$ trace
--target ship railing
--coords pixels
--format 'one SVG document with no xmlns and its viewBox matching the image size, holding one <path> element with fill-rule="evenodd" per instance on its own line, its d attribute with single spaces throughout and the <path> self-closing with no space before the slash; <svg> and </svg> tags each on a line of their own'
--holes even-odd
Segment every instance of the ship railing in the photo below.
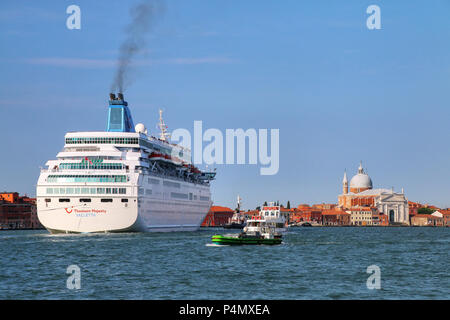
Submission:
<svg viewBox="0 0 450 320">
<path fill-rule="evenodd" d="M 199 184 L 207 186 L 209 185 L 209 180 L 200 180 L 191 179 L 187 177 L 181 177 L 175 174 L 171 174 L 163 173 L 157 171 L 153 171 L 150 169 L 137 169 L 133 170 L 130 170 L 135 173 L 145 174 L 149 174 L 163 178 L 170 178 L 175 179 L 181 181 Z"/>
<path fill-rule="evenodd" d="M 108 170 L 88 169 L 61 169 L 59 168 L 55 169 L 51 169 L 41 168 L 40 171 L 42 173 L 50 173 L 67 172 L 71 171 L 72 172 L 76 172 L 81 173 L 79 172 L 88 173 L 95 171 L 96 173 L 100 172 L 109 174 L 120 173 L 128 173 L 131 171 L 128 169 L 124 169 Z"/>
</svg>

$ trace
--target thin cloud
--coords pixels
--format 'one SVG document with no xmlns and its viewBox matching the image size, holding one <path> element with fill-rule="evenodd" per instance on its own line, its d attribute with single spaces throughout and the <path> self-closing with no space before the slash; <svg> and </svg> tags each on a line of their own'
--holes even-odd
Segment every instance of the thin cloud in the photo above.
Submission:
<svg viewBox="0 0 450 320">
<path fill-rule="evenodd" d="M 95 59 L 73 58 L 66 58 L 52 57 L 50 58 L 35 58 L 25 59 L 24 62 L 28 64 L 37 65 L 58 67 L 79 68 L 111 68 L 117 65 L 117 59 Z M 137 60 L 131 65 L 141 67 L 147 67 L 158 64 L 190 65 L 201 64 L 227 64 L 235 62 L 235 60 L 224 57 L 202 57 L 198 58 L 174 58 L 154 60 L 155 59 Z"/>
<path fill-rule="evenodd" d="M 59 67 L 82 68 L 107 68 L 114 67 L 117 62 L 115 59 L 94 59 L 72 58 L 33 58 L 29 59 L 25 59 L 24 62 L 29 64 L 36 65 L 41 65 Z"/>
<path fill-rule="evenodd" d="M 205 57 L 203 58 L 175 58 L 171 59 L 161 60 L 161 63 L 174 64 L 185 64 L 183 65 L 190 64 L 223 64 L 232 63 L 236 61 L 234 60 L 229 58 L 219 57 Z"/>
</svg>

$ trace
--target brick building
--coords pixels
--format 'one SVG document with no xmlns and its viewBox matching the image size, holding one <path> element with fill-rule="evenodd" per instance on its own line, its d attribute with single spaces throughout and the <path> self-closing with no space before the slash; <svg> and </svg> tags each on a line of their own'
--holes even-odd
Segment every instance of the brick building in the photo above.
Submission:
<svg viewBox="0 0 450 320">
<path fill-rule="evenodd" d="M 443 214 L 443 222 L 444 226 L 450 226 L 450 208 L 445 209 L 439 211 Z"/>
<path fill-rule="evenodd" d="M 325 226 L 346 226 L 350 225 L 350 214 L 342 210 L 338 209 L 329 209 L 331 210 L 326 210 L 322 211 L 322 225 Z"/>
<path fill-rule="evenodd" d="M 42 229 L 43 227 L 38 220 L 35 202 L 37 200 L 26 196 L 20 197 L 18 192 L 4 192 L 0 194 L 0 229 Z"/>
<path fill-rule="evenodd" d="M 317 208 L 311 207 L 310 206 L 305 204 L 300 204 L 296 209 L 291 212 L 291 222 L 299 223 L 304 222 L 314 222 L 321 223 L 322 221 L 322 210 Z"/>
<path fill-rule="evenodd" d="M 232 217 L 234 213 L 235 212 L 231 209 L 227 207 L 215 206 L 211 206 L 210 210 L 209 211 L 201 225 L 203 227 L 217 227 L 222 226 L 228 223 Z"/>
</svg>

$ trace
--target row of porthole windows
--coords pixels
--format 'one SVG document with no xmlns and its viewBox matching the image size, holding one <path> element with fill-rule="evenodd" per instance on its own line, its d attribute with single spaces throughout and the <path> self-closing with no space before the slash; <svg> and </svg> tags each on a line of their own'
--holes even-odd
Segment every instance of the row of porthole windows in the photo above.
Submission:
<svg viewBox="0 0 450 320">
<path fill-rule="evenodd" d="M 181 193 L 171 192 L 171 197 L 177 199 L 182 199 L 197 200 L 197 196 L 192 194 L 192 193 L 187 194 Z M 152 195 L 152 190 L 150 189 L 139 188 L 138 190 L 138 194 L 141 195 Z M 209 197 L 200 196 L 200 200 L 203 201 L 209 201 Z"/>
<path fill-rule="evenodd" d="M 49 175 L 46 182 L 68 182 L 66 183 L 75 182 L 127 182 L 127 175 Z"/>
<path fill-rule="evenodd" d="M 69 187 L 67 188 L 46 188 L 46 194 L 126 194 L 127 192 L 127 188 L 88 188 L 84 187 L 80 188 Z"/>
<path fill-rule="evenodd" d="M 66 138 L 65 140 L 66 144 L 138 144 L 138 138 L 108 138 L 104 137 L 106 138 Z"/>
<path fill-rule="evenodd" d="M 120 170 L 124 168 L 123 164 L 115 163 L 108 163 L 96 164 L 76 163 L 63 163 L 59 165 L 60 170 L 61 169 L 77 169 L 75 170 L 82 169 L 103 170 Z"/>
<path fill-rule="evenodd" d="M 107 202 L 113 202 L 113 199 L 111 198 L 104 198 L 100 199 L 100 202 L 106 203 Z M 71 202 L 71 199 L 69 198 L 59 198 L 58 201 L 61 202 Z M 91 202 L 91 198 L 81 198 L 80 197 L 79 202 Z M 128 199 L 123 198 L 121 199 L 120 199 L 122 203 L 124 203 L 128 202 Z M 45 201 L 47 203 L 52 201 L 52 199 L 50 198 L 46 198 Z M 76 200 L 75 198 L 74 200 Z"/>
</svg>

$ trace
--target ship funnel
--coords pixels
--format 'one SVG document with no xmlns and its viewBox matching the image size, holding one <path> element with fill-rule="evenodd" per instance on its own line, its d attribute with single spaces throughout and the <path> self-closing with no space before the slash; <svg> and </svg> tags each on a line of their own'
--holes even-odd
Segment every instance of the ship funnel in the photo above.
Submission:
<svg viewBox="0 0 450 320">
<path fill-rule="evenodd" d="M 124 97 L 122 93 L 117 93 L 117 99 L 114 93 L 110 93 L 109 107 L 108 114 L 108 120 L 107 131 L 112 132 L 134 132 L 134 126 L 130 111 L 128 107 L 128 102 L 124 101 Z"/>
</svg>

